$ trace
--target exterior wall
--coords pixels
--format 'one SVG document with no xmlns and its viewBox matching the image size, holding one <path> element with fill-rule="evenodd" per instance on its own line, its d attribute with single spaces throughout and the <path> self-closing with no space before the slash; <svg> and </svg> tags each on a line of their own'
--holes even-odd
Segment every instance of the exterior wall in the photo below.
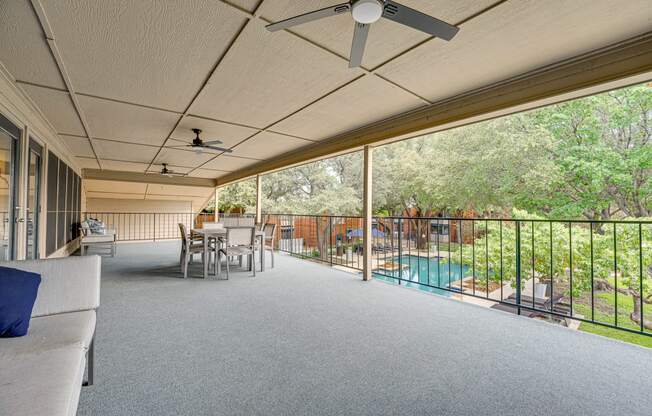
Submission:
<svg viewBox="0 0 652 416">
<path fill-rule="evenodd" d="M 193 227 L 195 216 L 192 210 L 192 201 L 126 199 L 86 198 L 86 211 L 81 215 L 85 218 L 89 217 L 103 221 L 108 228 L 116 231 L 119 241 L 134 241 L 164 239 L 179 238 L 179 224 L 183 223 L 188 230 Z"/>
<path fill-rule="evenodd" d="M 39 252 L 42 257 L 46 252 L 45 242 L 47 214 L 48 209 L 45 190 L 47 189 L 47 153 L 51 151 L 81 176 L 81 170 L 69 148 L 58 136 L 55 129 L 42 114 L 38 108 L 21 89 L 17 87 L 12 77 L 0 63 L 0 112 L 22 130 L 22 148 L 20 164 L 18 205 L 25 208 L 27 199 L 25 191 L 27 178 L 27 152 L 28 138 L 31 137 L 43 147 L 43 165 L 41 175 L 41 210 L 39 214 Z M 18 228 L 17 259 L 23 259 L 25 255 L 25 223 L 19 223 Z M 73 240 L 65 247 L 53 254 L 54 257 L 64 255 L 74 249 L 79 241 Z M 24 210 L 19 217 L 26 218 Z"/>
<path fill-rule="evenodd" d="M 87 198 L 85 204 L 85 212 L 92 213 L 192 213 L 192 203 L 188 201 L 160 200 L 123 199 Z"/>
</svg>

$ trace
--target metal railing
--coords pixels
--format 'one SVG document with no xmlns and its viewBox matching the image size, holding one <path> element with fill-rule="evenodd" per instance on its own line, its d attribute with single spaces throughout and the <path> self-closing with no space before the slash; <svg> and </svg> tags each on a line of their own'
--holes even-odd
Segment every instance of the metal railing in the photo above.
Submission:
<svg viewBox="0 0 652 416">
<path fill-rule="evenodd" d="M 202 213 L 198 214 L 192 213 L 123 213 L 101 212 L 85 212 L 82 216 L 83 220 L 90 218 L 96 219 L 101 221 L 105 224 L 107 228 L 116 231 L 116 241 L 152 241 L 176 239 L 180 239 L 179 223 L 184 224 L 187 229 L 196 228 L 201 228 L 204 222 L 211 222 L 215 220 L 214 214 Z M 248 214 L 227 214 L 228 217 L 252 217 Z"/>
<path fill-rule="evenodd" d="M 571 326 L 584 322 L 639 334 L 652 335 L 652 311 L 648 311 L 652 298 L 652 221 L 597 221 L 579 220 L 563 221 L 532 219 L 374 217 L 372 232 L 372 268 L 376 278 L 449 296 L 468 296 L 479 299 L 491 307 Z M 363 217 L 278 214 L 264 214 L 263 221 L 277 223 L 277 248 L 294 256 L 361 271 L 363 263 Z"/>
<path fill-rule="evenodd" d="M 362 217 L 354 216 L 297 215 L 293 214 L 263 214 L 263 222 L 276 224 L 276 246 L 279 250 L 298 257 L 329 264 L 333 266 L 340 266 L 362 271 L 363 263 L 363 240 L 362 235 L 363 221 Z"/>
</svg>

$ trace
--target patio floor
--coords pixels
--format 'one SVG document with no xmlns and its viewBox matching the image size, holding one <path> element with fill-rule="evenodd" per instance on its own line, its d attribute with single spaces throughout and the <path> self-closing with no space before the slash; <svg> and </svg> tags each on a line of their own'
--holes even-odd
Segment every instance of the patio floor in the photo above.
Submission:
<svg viewBox="0 0 652 416">
<path fill-rule="evenodd" d="M 179 278 L 177 242 L 120 244 L 117 257 L 103 259 L 102 291 L 96 338 L 96 385 L 82 390 L 78 415 L 424 415 L 651 415 L 652 409 L 652 351 L 604 338 L 380 282 L 363 282 L 352 274 L 278 254 L 276 267 L 252 278 L 248 272 L 234 273 L 229 281 Z M 196 265 L 194 275 L 201 275 Z"/>
</svg>

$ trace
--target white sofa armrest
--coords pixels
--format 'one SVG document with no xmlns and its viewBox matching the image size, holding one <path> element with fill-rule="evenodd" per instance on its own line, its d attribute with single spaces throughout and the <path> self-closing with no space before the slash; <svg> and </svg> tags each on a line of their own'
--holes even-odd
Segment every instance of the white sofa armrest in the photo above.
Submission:
<svg viewBox="0 0 652 416">
<path fill-rule="evenodd" d="M 3 266 L 39 273 L 42 279 L 31 317 L 43 316 L 67 312 L 98 309 L 100 302 L 101 259 L 98 255 L 92 256 L 74 256 L 56 259 L 19 261 L 3 263 Z"/>
</svg>

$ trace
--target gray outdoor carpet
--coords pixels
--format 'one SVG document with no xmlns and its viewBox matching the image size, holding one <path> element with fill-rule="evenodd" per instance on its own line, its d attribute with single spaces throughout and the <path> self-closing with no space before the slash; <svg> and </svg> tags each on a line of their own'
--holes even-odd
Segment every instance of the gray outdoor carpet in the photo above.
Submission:
<svg viewBox="0 0 652 416">
<path fill-rule="evenodd" d="M 253 278 L 247 272 L 234 273 L 229 281 L 200 280 L 198 267 L 193 268 L 194 278 L 182 279 L 177 268 L 178 245 L 173 243 L 119 245 L 117 258 L 103 260 L 102 302 L 98 317 L 95 386 L 82 389 L 79 415 L 540 415 L 652 415 L 652 351 L 517 316 L 378 282 L 362 282 L 357 276 L 279 254 L 276 267 Z"/>
</svg>

